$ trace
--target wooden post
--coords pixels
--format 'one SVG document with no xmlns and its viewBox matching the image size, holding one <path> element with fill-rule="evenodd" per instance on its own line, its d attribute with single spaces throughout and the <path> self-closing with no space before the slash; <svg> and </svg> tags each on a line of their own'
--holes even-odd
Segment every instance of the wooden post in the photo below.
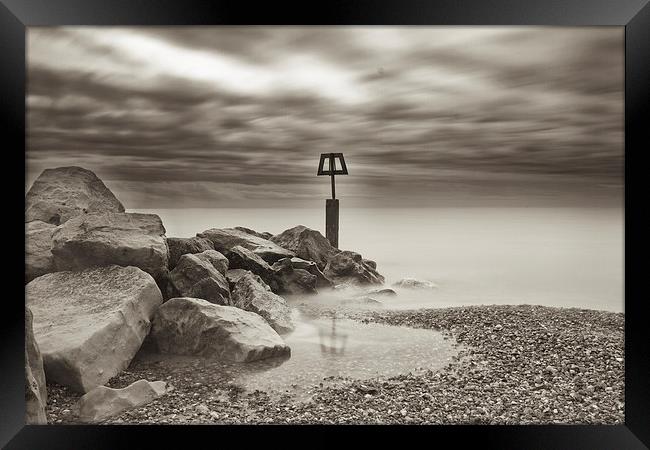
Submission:
<svg viewBox="0 0 650 450">
<path fill-rule="evenodd" d="M 332 246 L 338 249 L 339 223 L 339 199 L 326 199 L 326 237 Z"/>
<path fill-rule="evenodd" d="M 320 158 L 317 175 L 330 175 L 331 181 L 332 198 L 326 200 L 326 237 L 331 245 L 338 249 L 339 233 L 339 202 L 336 198 L 335 181 L 335 175 L 348 175 L 347 167 L 342 153 L 322 153 Z M 328 169 L 324 169 L 324 163 L 329 160 L 329 165 Z M 339 159 L 341 167 L 337 169 L 336 159 Z"/>
</svg>

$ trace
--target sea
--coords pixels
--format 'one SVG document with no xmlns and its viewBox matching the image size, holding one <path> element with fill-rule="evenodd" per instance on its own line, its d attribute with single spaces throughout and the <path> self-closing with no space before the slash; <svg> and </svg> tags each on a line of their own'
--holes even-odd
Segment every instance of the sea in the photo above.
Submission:
<svg viewBox="0 0 650 450">
<path fill-rule="evenodd" d="M 521 304 L 584 308 L 620 312 L 624 312 L 624 218 L 622 208 L 564 207 L 442 207 L 438 208 L 341 208 L 339 248 L 359 252 L 364 258 L 376 261 L 378 270 L 385 277 L 387 287 L 404 277 L 434 281 L 438 289 L 422 291 L 399 291 L 395 298 L 381 298 L 387 308 L 406 309 L 472 305 Z M 183 209 L 136 209 L 128 212 L 156 213 L 161 217 L 168 236 L 190 237 L 206 229 L 240 226 L 276 234 L 299 224 L 324 232 L 325 222 L 324 209 L 240 208 L 187 208 Z"/>
</svg>

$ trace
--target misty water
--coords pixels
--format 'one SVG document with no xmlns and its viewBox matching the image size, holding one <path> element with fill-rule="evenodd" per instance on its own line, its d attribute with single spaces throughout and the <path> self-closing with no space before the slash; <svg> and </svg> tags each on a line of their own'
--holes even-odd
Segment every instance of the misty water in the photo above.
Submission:
<svg viewBox="0 0 650 450">
<path fill-rule="evenodd" d="M 438 285 L 438 290 L 422 292 L 403 291 L 395 298 L 383 298 L 384 308 L 412 308 L 488 304 L 530 304 L 623 311 L 623 210 L 615 208 L 481 208 L 346 209 L 342 200 L 340 216 L 340 248 L 357 251 L 366 258 L 375 260 L 388 285 L 404 277 L 412 277 L 430 280 Z M 208 228 L 242 226 L 275 234 L 299 224 L 324 232 L 324 209 L 168 209 L 140 210 L 161 215 L 168 236 L 189 237 Z"/>
</svg>

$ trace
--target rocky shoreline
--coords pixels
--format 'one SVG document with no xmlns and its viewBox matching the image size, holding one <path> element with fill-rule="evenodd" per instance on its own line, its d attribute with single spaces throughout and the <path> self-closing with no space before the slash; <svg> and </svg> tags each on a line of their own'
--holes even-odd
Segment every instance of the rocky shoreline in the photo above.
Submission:
<svg viewBox="0 0 650 450">
<path fill-rule="evenodd" d="M 317 387 L 310 401 L 295 403 L 289 395 L 278 400 L 261 391 L 249 392 L 217 374 L 203 360 L 169 373 L 153 365 L 133 372 L 131 366 L 107 383 L 112 387 L 124 387 L 139 379 L 162 379 L 173 386 L 173 390 L 145 405 L 125 412 L 100 423 L 169 424 L 448 424 L 618 424 L 624 423 L 624 314 L 592 310 L 521 305 L 517 306 L 478 306 L 408 311 L 377 311 L 339 310 L 341 314 L 358 321 L 439 330 L 462 346 L 459 358 L 443 370 L 364 380 L 340 379 L 337 387 Z M 58 385 L 48 383 L 48 403 L 46 409 L 49 423 L 79 423 L 76 406 L 80 395 Z M 312 315 L 328 314 L 332 311 L 310 304 L 300 307 Z"/>
</svg>

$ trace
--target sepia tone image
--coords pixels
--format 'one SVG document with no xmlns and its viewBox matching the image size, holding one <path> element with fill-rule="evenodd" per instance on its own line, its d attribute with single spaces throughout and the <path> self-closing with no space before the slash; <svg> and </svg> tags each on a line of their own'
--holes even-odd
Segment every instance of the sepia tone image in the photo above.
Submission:
<svg viewBox="0 0 650 450">
<path fill-rule="evenodd" d="M 624 424 L 623 172 L 624 160 L 624 27 L 87 27 L 27 28 L 27 131 L 25 205 L 25 395 L 27 424 Z"/>
</svg>

